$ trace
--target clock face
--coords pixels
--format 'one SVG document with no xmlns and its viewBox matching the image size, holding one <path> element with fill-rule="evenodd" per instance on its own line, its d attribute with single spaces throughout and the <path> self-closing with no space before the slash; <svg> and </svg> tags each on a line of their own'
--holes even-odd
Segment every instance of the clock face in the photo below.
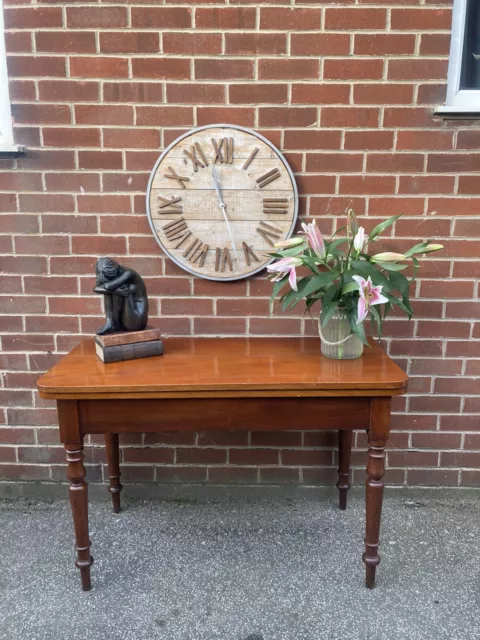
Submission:
<svg viewBox="0 0 480 640">
<path fill-rule="evenodd" d="M 147 208 L 150 224 L 156 238 L 165 253 L 178 265 L 190 273 L 209 279 L 223 281 L 244 278 L 263 269 L 272 259 L 266 254 L 272 250 L 274 244 L 289 237 L 294 229 L 298 208 L 298 196 L 293 174 L 282 154 L 262 136 L 252 131 L 232 125 L 215 125 L 195 129 L 181 136 L 165 149 L 152 171 L 147 192 Z"/>
</svg>

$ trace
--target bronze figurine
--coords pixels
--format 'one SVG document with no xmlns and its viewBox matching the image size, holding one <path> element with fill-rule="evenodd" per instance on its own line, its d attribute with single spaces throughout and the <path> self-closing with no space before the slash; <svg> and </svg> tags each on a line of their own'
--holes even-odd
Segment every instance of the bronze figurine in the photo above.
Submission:
<svg viewBox="0 0 480 640">
<path fill-rule="evenodd" d="M 96 264 L 96 285 L 93 291 L 104 296 L 104 303 L 106 318 L 106 323 L 95 333 L 102 335 L 123 331 L 140 331 L 146 328 L 148 320 L 148 300 L 146 286 L 142 278 L 135 270 L 124 267 L 109 257 L 101 257 Z"/>
</svg>

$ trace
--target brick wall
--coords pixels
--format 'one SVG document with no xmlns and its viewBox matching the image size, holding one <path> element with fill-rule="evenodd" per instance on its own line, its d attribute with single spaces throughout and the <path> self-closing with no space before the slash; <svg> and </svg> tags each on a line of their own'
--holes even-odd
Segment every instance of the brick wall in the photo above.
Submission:
<svg viewBox="0 0 480 640">
<path fill-rule="evenodd" d="M 301 216 L 318 216 L 324 232 L 330 232 L 348 206 L 366 218 L 367 227 L 385 216 L 404 212 L 385 245 L 396 250 L 428 236 L 444 242 L 446 250 L 425 264 L 416 288 L 415 321 L 393 318 L 385 328 L 387 350 L 411 376 L 409 396 L 395 400 L 388 478 L 393 484 L 474 485 L 480 483 L 480 448 L 479 421 L 480 329 L 477 293 L 479 268 L 480 134 L 476 121 L 443 121 L 432 116 L 432 106 L 444 100 L 448 58 L 451 0 L 346 0 L 315 2 L 229 0 L 230 4 L 171 2 L 149 4 L 37 2 L 6 0 L 5 16 L 10 88 L 16 141 L 29 147 L 25 158 L 0 160 L 0 302 L 1 352 L 0 475 L 4 480 L 63 480 L 63 451 L 58 445 L 53 404 L 41 400 L 33 388 L 37 376 L 101 323 L 101 300 L 91 293 L 95 257 L 108 253 L 135 267 L 147 277 L 154 320 L 170 335 L 313 335 L 313 324 L 299 313 L 269 315 L 270 285 L 263 276 L 241 282 L 222 284 L 192 278 L 163 257 L 147 225 L 144 197 L 148 175 L 161 149 L 189 127 L 221 121 L 256 128 L 284 151 L 295 172 L 301 196 Z M 292 482 L 323 484 L 336 476 L 333 433 L 206 433 L 124 438 L 124 473 L 131 481 Z M 87 453 L 92 480 L 102 479 L 103 450 L 93 447 Z M 362 482 L 365 438 L 358 434 L 355 479 Z"/>
</svg>

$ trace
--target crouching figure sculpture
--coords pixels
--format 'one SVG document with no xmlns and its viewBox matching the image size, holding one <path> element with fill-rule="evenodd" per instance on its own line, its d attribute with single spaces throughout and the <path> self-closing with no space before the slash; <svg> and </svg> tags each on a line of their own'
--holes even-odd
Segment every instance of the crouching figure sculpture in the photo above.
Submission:
<svg viewBox="0 0 480 640">
<path fill-rule="evenodd" d="M 124 267 L 109 257 L 101 257 L 96 264 L 96 285 L 93 291 L 104 296 L 104 303 L 106 318 L 106 323 L 95 333 L 102 335 L 123 331 L 141 331 L 147 326 L 148 316 L 148 300 L 146 287 L 142 278 L 135 270 Z"/>
</svg>

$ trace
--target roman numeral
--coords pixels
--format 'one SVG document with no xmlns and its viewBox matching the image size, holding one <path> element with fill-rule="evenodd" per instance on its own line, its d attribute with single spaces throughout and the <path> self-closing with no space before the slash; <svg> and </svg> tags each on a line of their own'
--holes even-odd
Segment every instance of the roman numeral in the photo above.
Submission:
<svg viewBox="0 0 480 640">
<path fill-rule="evenodd" d="M 261 236 L 270 246 L 274 246 L 275 242 L 276 242 L 281 238 L 282 230 L 277 228 L 276 227 L 264 222 L 260 222 L 260 226 L 256 230 Z"/>
<path fill-rule="evenodd" d="M 192 161 L 194 172 L 198 172 L 198 167 L 203 168 L 206 166 L 205 165 L 202 161 L 197 158 L 196 154 L 196 150 L 194 146 L 190 146 L 190 151 L 184 150 L 184 154 Z"/>
<path fill-rule="evenodd" d="M 183 211 L 183 206 L 176 204 L 183 199 L 180 197 L 169 199 L 162 196 L 158 195 L 158 199 L 159 203 L 157 212 L 160 214 L 181 214 Z"/>
<path fill-rule="evenodd" d="M 197 263 L 198 261 L 198 266 L 201 267 L 203 266 L 208 252 L 209 250 L 209 245 L 205 244 L 203 244 L 200 248 L 192 257 L 192 261 L 193 263 Z"/>
<path fill-rule="evenodd" d="M 287 198 L 264 198 L 263 203 L 263 212 L 273 214 L 284 214 L 288 212 L 288 208 L 289 206 Z"/>
<path fill-rule="evenodd" d="M 227 139 L 227 158 L 226 163 L 233 164 L 234 143 L 234 138 L 231 137 Z"/>
<path fill-rule="evenodd" d="M 168 240 L 171 241 L 176 240 L 183 236 L 187 231 L 187 225 L 183 217 L 167 224 L 162 227 Z"/>
<path fill-rule="evenodd" d="M 229 270 L 233 271 L 232 263 L 229 252 L 229 249 L 225 247 L 226 248 L 220 249 L 222 248 L 216 248 L 215 271 L 219 271 L 224 272 L 227 264 L 228 264 Z"/>
<path fill-rule="evenodd" d="M 174 246 L 175 249 L 177 249 L 184 243 L 187 238 L 191 236 L 191 232 L 187 230 L 188 231 L 185 231 L 178 241 Z"/>
<path fill-rule="evenodd" d="M 258 184 L 259 188 L 262 188 L 269 184 L 281 176 L 279 169 L 276 168 L 266 173 L 256 180 L 257 184 Z"/>
<path fill-rule="evenodd" d="M 209 249 L 208 245 L 202 243 L 202 241 L 197 238 L 194 238 L 187 248 L 183 254 L 183 258 L 184 257 L 194 264 L 194 263 L 198 262 L 200 267 L 203 266 L 207 254 Z"/>
<path fill-rule="evenodd" d="M 245 162 L 242 168 L 244 170 L 246 170 L 250 165 L 254 159 L 258 152 L 258 147 L 255 147 L 248 158 Z"/>
<path fill-rule="evenodd" d="M 184 189 L 186 188 L 184 184 L 182 183 L 187 182 L 191 179 L 187 177 L 182 176 L 177 174 L 175 170 L 170 166 L 168 166 L 168 171 L 169 169 L 170 173 L 164 173 L 164 177 L 171 179 L 176 180 L 179 185 Z"/>
<path fill-rule="evenodd" d="M 213 137 L 211 140 L 215 152 L 215 156 L 213 161 L 214 165 L 217 161 L 217 159 L 220 163 L 224 163 L 224 157 L 223 159 L 222 149 L 224 142 L 225 139 L 223 137 L 217 144 L 217 142 Z"/>
<path fill-rule="evenodd" d="M 205 155 L 201 146 L 198 142 L 195 142 L 195 145 L 194 145 L 201 158 L 205 166 L 208 166 L 208 161 L 206 155 Z"/>
<path fill-rule="evenodd" d="M 211 141 L 214 148 L 215 156 L 213 161 L 214 165 L 218 160 L 221 163 L 229 164 L 233 164 L 234 142 L 234 138 L 221 138 L 219 142 L 212 137 Z"/>
<path fill-rule="evenodd" d="M 245 260 L 248 266 L 250 266 L 251 262 L 251 257 L 254 261 L 258 262 L 260 261 L 259 259 L 253 251 L 251 247 L 244 241 L 243 240 L 242 245 L 242 246 L 244 253 Z"/>
</svg>

